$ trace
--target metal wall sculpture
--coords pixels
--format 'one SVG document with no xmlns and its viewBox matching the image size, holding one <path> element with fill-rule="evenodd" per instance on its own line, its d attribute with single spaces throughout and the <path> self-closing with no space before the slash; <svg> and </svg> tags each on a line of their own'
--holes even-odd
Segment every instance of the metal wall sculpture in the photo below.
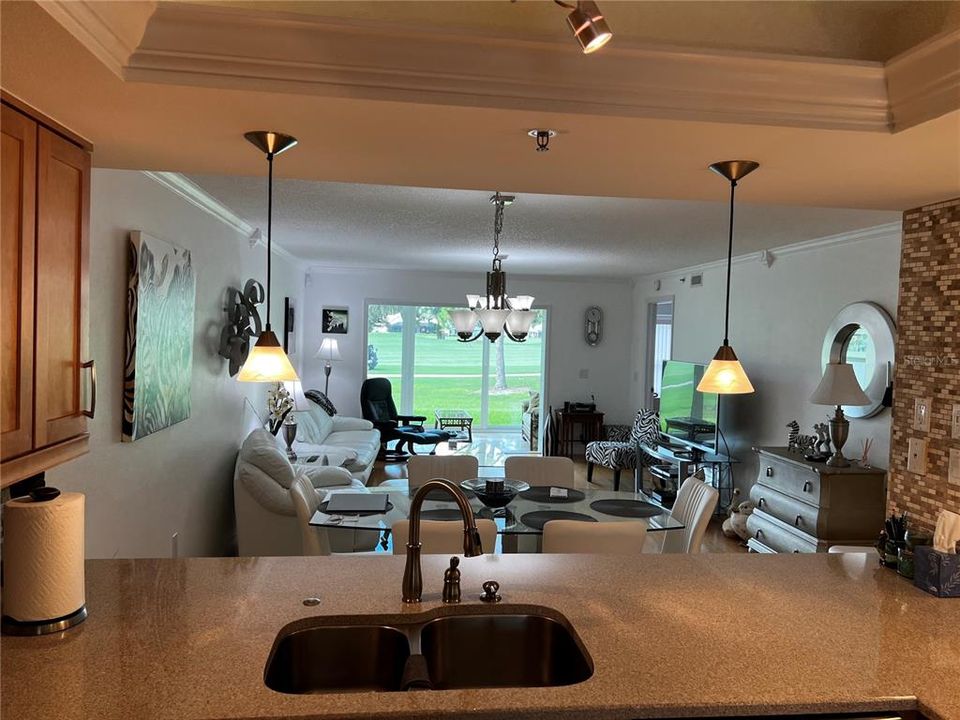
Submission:
<svg viewBox="0 0 960 720">
<path fill-rule="evenodd" d="M 251 278 L 245 284 L 242 293 L 239 289 L 232 287 L 228 288 L 227 297 L 227 304 L 224 309 L 228 317 L 228 321 L 221 332 L 218 354 L 229 361 L 229 376 L 237 375 L 246 360 L 252 346 L 251 339 L 259 336 L 262 330 L 262 323 L 256 306 L 264 302 L 265 292 L 261 283 Z"/>
</svg>

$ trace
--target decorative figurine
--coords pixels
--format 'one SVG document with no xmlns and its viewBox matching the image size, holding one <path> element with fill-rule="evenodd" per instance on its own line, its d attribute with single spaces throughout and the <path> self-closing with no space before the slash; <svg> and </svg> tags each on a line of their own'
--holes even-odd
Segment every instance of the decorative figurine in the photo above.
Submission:
<svg viewBox="0 0 960 720">
<path fill-rule="evenodd" d="M 798 441 L 800 434 L 800 428 L 799 424 L 795 419 L 785 426 L 791 430 L 788 437 L 788 451 L 798 451 L 801 449 Z"/>
<path fill-rule="evenodd" d="M 809 456 L 815 456 L 817 440 L 816 436 L 800 434 L 797 441 L 799 450 L 805 459 Z"/>
<path fill-rule="evenodd" d="M 748 540 L 751 536 L 746 524 L 749 516 L 754 511 L 755 507 L 754 503 L 750 501 L 746 501 L 737 503 L 740 495 L 740 490 L 735 488 L 733 492 L 733 499 L 730 506 L 729 515 L 722 525 L 722 531 L 725 536 L 731 538 L 738 537 L 742 540 Z"/>
</svg>

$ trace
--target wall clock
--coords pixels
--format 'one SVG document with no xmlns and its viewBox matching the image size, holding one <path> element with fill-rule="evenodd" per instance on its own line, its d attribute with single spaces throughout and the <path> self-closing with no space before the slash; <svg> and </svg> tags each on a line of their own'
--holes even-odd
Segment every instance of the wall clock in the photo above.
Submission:
<svg viewBox="0 0 960 720">
<path fill-rule="evenodd" d="M 592 346 L 597 346 L 601 340 L 602 328 L 602 310 L 598 307 L 594 306 L 589 308 L 585 311 L 585 339 L 588 345 Z"/>
</svg>

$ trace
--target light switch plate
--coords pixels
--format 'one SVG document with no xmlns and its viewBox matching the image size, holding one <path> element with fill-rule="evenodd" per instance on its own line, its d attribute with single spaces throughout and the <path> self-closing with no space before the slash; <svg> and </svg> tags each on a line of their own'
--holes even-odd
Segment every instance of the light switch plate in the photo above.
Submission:
<svg viewBox="0 0 960 720">
<path fill-rule="evenodd" d="M 951 424 L 952 428 L 951 435 L 953 439 L 960 439 L 960 403 L 953 405 L 952 412 L 952 417 Z"/>
<path fill-rule="evenodd" d="M 927 450 L 927 443 L 925 439 L 913 438 L 909 440 L 908 447 L 907 471 L 918 474 L 925 474 L 926 470 Z"/>
<path fill-rule="evenodd" d="M 932 411 L 932 398 L 915 398 L 914 421 L 913 425 L 914 429 L 923 432 L 929 432 L 930 428 L 930 422 Z"/>
<path fill-rule="evenodd" d="M 953 484 L 960 485 L 960 449 L 953 448 L 950 450 L 949 461 L 948 481 Z"/>
</svg>

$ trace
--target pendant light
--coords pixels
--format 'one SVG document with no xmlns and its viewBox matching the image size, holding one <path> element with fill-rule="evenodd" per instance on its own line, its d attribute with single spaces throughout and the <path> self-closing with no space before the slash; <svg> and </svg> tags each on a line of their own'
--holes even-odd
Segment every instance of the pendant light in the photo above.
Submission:
<svg viewBox="0 0 960 720">
<path fill-rule="evenodd" d="M 502 232 L 504 208 L 515 201 L 515 197 L 496 192 L 489 200 L 495 207 L 493 258 L 491 271 L 486 274 L 486 296 L 466 294 L 468 309 L 451 311 L 450 316 L 454 324 L 460 342 L 471 342 L 485 336 L 493 343 L 503 334 L 513 342 L 524 342 L 536 316 L 531 309 L 535 297 L 523 294 L 510 299 L 507 295 L 506 274 L 502 269 L 502 260 L 507 257 L 500 255 L 499 239 Z M 481 326 L 479 331 L 475 331 L 478 320 Z"/>
<path fill-rule="evenodd" d="M 739 180 L 759 167 L 758 162 L 742 160 L 716 162 L 708 168 L 730 181 L 730 202 L 726 289 L 725 323 L 723 343 L 718 350 L 699 383 L 697 387 L 697 391 L 721 394 L 744 394 L 754 392 L 754 388 L 729 342 L 729 327 L 730 293 L 734 223 L 734 204 L 735 190 Z"/>
<path fill-rule="evenodd" d="M 268 165 L 267 260 L 266 305 L 266 323 L 247 359 L 236 378 L 241 382 L 291 382 L 299 379 L 275 333 L 271 330 L 270 315 L 271 302 L 272 218 L 273 158 L 298 143 L 292 136 L 270 131 L 253 131 L 245 134 L 246 139 L 266 154 Z"/>
</svg>

